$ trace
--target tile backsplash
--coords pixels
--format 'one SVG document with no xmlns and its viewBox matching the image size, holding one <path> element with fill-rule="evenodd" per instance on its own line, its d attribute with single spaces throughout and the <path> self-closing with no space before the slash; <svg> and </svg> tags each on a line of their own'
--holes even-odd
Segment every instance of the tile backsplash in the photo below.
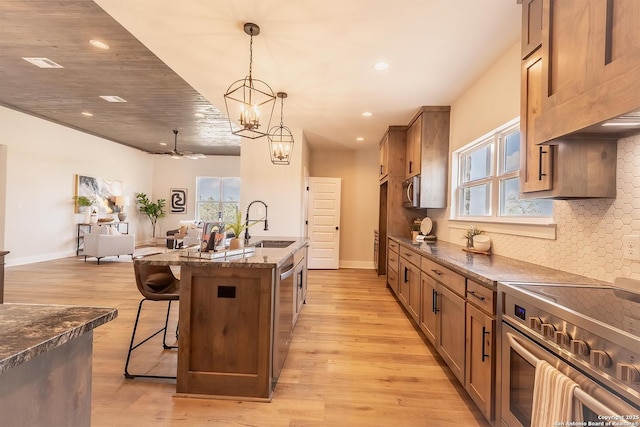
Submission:
<svg viewBox="0 0 640 427">
<path fill-rule="evenodd" d="M 631 261 L 622 258 L 623 251 L 622 236 L 632 234 L 640 234 L 640 134 L 618 140 L 617 151 L 617 199 L 594 199 L 559 201 L 554 201 L 554 219 L 557 225 L 557 240 L 549 240 L 490 232 L 493 253 L 609 282 L 620 276 L 640 279 L 640 262 Z M 449 214 L 448 210 L 429 211 L 429 215 L 435 221 L 445 226 Z M 460 244 L 460 240 L 455 241 L 453 232 L 450 236 L 452 243 Z"/>
</svg>

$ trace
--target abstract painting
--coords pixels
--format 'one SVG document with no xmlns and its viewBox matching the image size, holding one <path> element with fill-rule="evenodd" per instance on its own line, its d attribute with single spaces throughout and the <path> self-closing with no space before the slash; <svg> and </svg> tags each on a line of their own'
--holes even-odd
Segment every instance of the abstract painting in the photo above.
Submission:
<svg viewBox="0 0 640 427">
<path fill-rule="evenodd" d="M 175 214 L 187 214 L 187 189 L 183 188 L 178 188 L 176 189 L 170 189 L 170 213 Z"/>
<path fill-rule="evenodd" d="M 93 201 L 93 207 L 97 209 L 98 213 L 113 213 L 115 207 L 114 202 L 115 196 L 122 195 L 122 182 L 118 181 L 94 177 L 89 176 L 77 175 L 76 182 L 76 196 L 85 196 Z M 79 213 L 79 209 L 76 205 L 76 213 Z"/>
</svg>

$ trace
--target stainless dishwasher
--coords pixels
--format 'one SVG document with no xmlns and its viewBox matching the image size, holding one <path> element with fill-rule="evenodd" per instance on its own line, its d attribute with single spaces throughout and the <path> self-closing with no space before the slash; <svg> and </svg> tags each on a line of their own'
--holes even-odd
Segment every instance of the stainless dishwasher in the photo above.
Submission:
<svg viewBox="0 0 640 427">
<path fill-rule="evenodd" d="M 272 387 L 275 385 L 282 369 L 290 344 L 293 328 L 294 304 L 294 274 L 295 270 L 294 257 L 290 256 L 276 271 L 275 285 L 273 341 Z"/>
</svg>

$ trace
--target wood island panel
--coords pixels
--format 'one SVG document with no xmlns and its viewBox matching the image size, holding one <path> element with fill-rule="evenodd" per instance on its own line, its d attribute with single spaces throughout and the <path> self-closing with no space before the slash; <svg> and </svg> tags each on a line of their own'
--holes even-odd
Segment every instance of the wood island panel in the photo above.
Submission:
<svg viewBox="0 0 640 427">
<path fill-rule="evenodd" d="M 181 271 L 180 318 L 179 329 L 180 343 L 178 355 L 177 393 L 210 395 L 219 398 L 235 398 L 240 397 L 270 400 L 272 375 L 271 368 L 272 359 L 271 340 L 274 287 L 273 269 L 263 268 L 210 268 L 183 266 Z"/>
</svg>

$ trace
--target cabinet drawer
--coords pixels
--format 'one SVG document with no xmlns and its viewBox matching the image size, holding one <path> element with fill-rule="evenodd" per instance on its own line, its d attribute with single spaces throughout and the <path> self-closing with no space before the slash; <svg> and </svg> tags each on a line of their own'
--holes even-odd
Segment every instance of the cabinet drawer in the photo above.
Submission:
<svg viewBox="0 0 640 427">
<path fill-rule="evenodd" d="M 471 280 L 467 280 L 467 292 L 466 290 L 467 301 L 475 305 L 490 314 L 495 314 L 496 310 L 495 303 L 494 291 Z"/>
<path fill-rule="evenodd" d="M 417 267 L 420 267 L 420 260 L 421 256 L 417 253 L 412 250 L 407 248 L 403 246 L 400 246 L 400 256 L 412 264 Z"/>
<path fill-rule="evenodd" d="M 387 272 L 387 282 L 389 286 L 393 291 L 396 295 L 398 292 L 398 273 L 390 268 L 389 268 Z M 397 269 L 397 265 L 396 263 L 396 267 Z"/>
<path fill-rule="evenodd" d="M 446 286 L 460 296 L 465 297 L 465 278 L 461 275 L 425 257 L 421 257 L 421 270 Z"/>
<path fill-rule="evenodd" d="M 390 250 L 389 249 L 388 256 L 388 267 L 389 269 L 395 271 L 397 274 L 398 270 L 398 265 L 399 257 L 397 252 Z"/>
<path fill-rule="evenodd" d="M 399 253 L 399 243 L 393 240 L 389 239 L 388 242 L 388 247 L 389 249 L 394 251 L 397 253 Z"/>
</svg>

